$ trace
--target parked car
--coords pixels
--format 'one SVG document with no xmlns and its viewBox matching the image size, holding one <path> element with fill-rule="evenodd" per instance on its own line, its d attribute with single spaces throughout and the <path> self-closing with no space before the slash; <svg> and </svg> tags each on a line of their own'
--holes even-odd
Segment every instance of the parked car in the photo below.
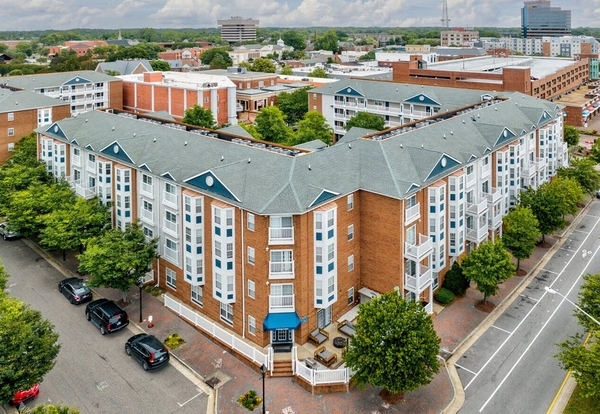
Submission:
<svg viewBox="0 0 600 414">
<path fill-rule="evenodd" d="M 125 352 L 130 356 L 137 360 L 142 366 L 145 371 L 161 368 L 169 362 L 170 356 L 168 348 L 154 336 L 146 333 L 142 333 L 133 336 L 126 341 L 125 348 Z"/>
<path fill-rule="evenodd" d="M 70 302 L 72 304 L 79 304 L 93 300 L 92 299 L 92 293 L 90 289 L 86 286 L 83 279 L 75 277 L 71 277 L 63 280 L 59 282 L 58 287 L 59 292 L 63 294 Z"/>
<path fill-rule="evenodd" d="M 10 402 L 10 404 L 14 406 L 18 406 L 22 403 L 29 401 L 35 398 L 39 395 L 39 384 L 37 383 L 30 388 L 26 390 L 22 390 L 15 392 Z"/>
<path fill-rule="evenodd" d="M 596 192 L 596 198 L 600 198 L 600 190 L 599 188 Z"/>
<path fill-rule="evenodd" d="M 7 222 L 4 222 L 0 223 L 0 235 L 4 240 L 8 240 L 15 239 L 19 237 L 19 235 L 16 231 L 12 231 L 9 226 Z"/>
<path fill-rule="evenodd" d="M 129 318 L 125 310 L 124 310 L 113 301 L 103 298 L 90 302 L 86 307 L 85 313 L 87 321 L 90 321 L 100 329 L 100 333 L 103 335 L 117 331 L 126 327 L 129 323 Z"/>
</svg>

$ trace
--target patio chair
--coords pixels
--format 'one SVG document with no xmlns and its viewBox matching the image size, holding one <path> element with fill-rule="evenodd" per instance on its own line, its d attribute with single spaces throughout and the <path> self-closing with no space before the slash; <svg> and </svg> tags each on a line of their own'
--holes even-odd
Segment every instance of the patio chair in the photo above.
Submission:
<svg viewBox="0 0 600 414">
<path fill-rule="evenodd" d="M 338 331 L 350 337 L 354 336 L 356 334 L 356 330 L 354 326 L 351 322 L 347 320 L 342 320 L 344 321 L 339 322 L 337 326 Z"/>
<path fill-rule="evenodd" d="M 318 346 L 329 339 L 329 335 L 328 332 L 320 328 L 316 329 L 310 333 L 308 340 L 311 343 L 315 346 Z"/>
<path fill-rule="evenodd" d="M 335 363 L 337 360 L 337 354 L 331 352 L 323 345 L 315 350 L 313 355 L 315 360 L 316 360 L 325 366 L 328 367 Z"/>
</svg>

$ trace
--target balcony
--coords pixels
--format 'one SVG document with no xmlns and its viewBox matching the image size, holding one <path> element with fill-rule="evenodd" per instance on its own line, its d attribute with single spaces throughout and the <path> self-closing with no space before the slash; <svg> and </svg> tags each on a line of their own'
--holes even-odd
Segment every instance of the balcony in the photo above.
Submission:
<svg viewBox="0 0 600 414">
<path fill-rule="evenodd" d="M 154 223 L 153 214 L 153 212 L 142 208 L 141 210 L 141 214 L 140 215 L 142 219 L 152 224 Z"/>
<path fill-rule="evenodd" d="M 486 177 L 490 175 L 491 168 L 489 162 L 486 164 L 482 165 L 481 171 L 482 173 L 482 177 Z"/>
<path fill-rule="evenodd" d="M 277 262 L 269 261 L 269 279 L 294 279 L 294 261 L 284 262 Z"/>
<path fill-rule="evenodd" d="M 174 263 L 178 263 L 177 251 L 170 248 L 166 246 L 164 246 L 164 252 L 163 256 L 166 258 L 167 258 Z"/>
<path fill-rule="evenodd" d="M 419 234 L 419 240 L 418 244 L 412 244 L 408 242 L 405 242 L 405 258 L 418 262 L 422 261 L 425 257 L 431 253 L 433 245 L 431 238 L 422 234 Z"/>
<path fill-rule="evenodd" d="M 269 245 L 277 245 L 294 244 L 294 227 L 269 227 Z"/>
<path fill-rule="evenodd" d="M 479 216 L 485 213 L 488 207 L 488 202 L 486 197 L 481 197 L 473 196 L 471 202 L 467 201 L 467 213 Z"/>
<path fill-rule="evenodd" d="M 81 165 L 81 156 L 79 155 L 73 155 L 72 158 L 72 164 L 79 166 Z"/>
<path fill-rule="evenodd" d="M 406 208 L 405 213 L 405 223 L 403 224 L 407 225 L 420 218 L 420 203 L 416 203 L 414 206 Z"/>
<path fill-rule="evenodd" d="M 466 239 L 472 242 L 479 243 L 483 242 L 483 241 L 487 240 L 488 236 L 488 227 L 489 226 L 485 225 L 484 226 L 480 226 L 477 228 L 471 229 L 473 228 L 467 228 Z"/>
<path fill-rule="evenodd" d="M 496 188 L 492 188 L 492 189 L 491 193 L 486 194 L 487 202 L 489 207 L 490 207 L 500 201 L 502 197 L 501 190 L 501 189 Z"/>
<path fill-rule="evenodd" d="M 151 197 L 152 195 L 153 197 L 153 188 L 151 184 L 143 183 L 142 181 L 140 188 L 141 192 Z"/>
<path fill-rule="evenodd" d="M 419 293 L 432 282 L 432 270 L 427 266 L 419 265 L 418 271 L 416 275 L 405 274 L 405 284 L 404 289 L 414 292 L 418 294 Z"/>
<path fill-rule="evenodd" d="M 276 313 L 291 312 L 295 311 L 295 295 L 283 295 L 279 296 L 269 295 L 269 313 Z"/>
<path fill-rule="evenodd" d="M 169 203 L 175 206 L 177 206 L 177 196 L 176 194 L 165 191 L 164 190 L 163 195 L 164 201 Z"/>
<path fill-rule="evenodd" d="M 466 186 L 468 187 L 472 187 L 476 182 L 476 176 L 475 172 L 471 172 L 470 174 L 467 174 L 466 181 Z"/>
<path fill-rule="evenodd" d="M 530 178 L 536 175 L 537 172 L 539 168 L 538 164 L 536 161 L 530 160 L 529 163 L 529 165 L 527 169 L 528 177 Z"/>
<path fill-rule="evenodd" d="M 488 218 L 488 226 L 490 230 L 494 230 L 498 228 L 502 223 L 502 216 L 499 211 L 495 216 L 490 215 Z"/>
<path fill-rule="evenodd" d="M 165 218 L 164 221 L 164 229 L 168 230 L 175 234 L 177 234 L 177 223 L 175 222 L 170 221 Z"/>
<path fill-rule="evenodd" d="M 95 186 L 89 186 L 83 185 L 81 179 L 77 180 L 71 180 L 70 177 L 67 177 L 67 181 L 76 193 L 77 195 L 86 199 L 91 199 L 96 195 L 95 190 Z"/>
</svg>

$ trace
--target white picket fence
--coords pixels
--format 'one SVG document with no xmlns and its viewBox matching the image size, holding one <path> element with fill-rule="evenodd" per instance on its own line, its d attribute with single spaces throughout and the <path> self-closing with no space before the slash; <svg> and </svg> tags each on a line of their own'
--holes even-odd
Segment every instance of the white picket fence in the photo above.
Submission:
<svg viewBox="0 0 600 414">
<path fill-rule="evenodd" d="M 188 307 L 163 293 L 164 305 L 192 323 L 197 326 L 210 335 L 217 338 L 232 349 L 238 352 L 259 365 L 263 364 L 272 370 L 272 364 L 270 360 L 269 354 L 264 354 L 252 346 L 230 333 L 226 331 Z"/>
<path fill-rule="evenodd" d="M 337 383 L 349 383 L 352 374 L 350 368 L 316 370 L 306 366 L 303 361 L 297 359 L 296 347 L 293 348 L 293 367 L 295 375 L 296 375 L 302 378 L 312 385 L 330 384 Z"/>
</svg>

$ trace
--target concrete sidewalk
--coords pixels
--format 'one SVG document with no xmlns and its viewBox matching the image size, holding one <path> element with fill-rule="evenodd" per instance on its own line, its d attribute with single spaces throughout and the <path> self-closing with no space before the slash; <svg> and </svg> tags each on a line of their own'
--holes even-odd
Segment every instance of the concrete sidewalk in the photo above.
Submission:
<svg viewBox="0 0 600 414">
<path fill-rule="evenodd" d="M 537 248 L 531 258 L 521 262 L 521 268 L 528 273 L 524 277 L 515 276 L 501 285 L 498 295 L 488 299 L 498 307 L 491 315 L 477 310 L 474 306 L 481 298 L 481 294 L 474 289 L 469 289 L 465 296 L 457 299 L 447 308 L 435 307 L 438 312 L 434 319 L 434 326 L 441 339 L 442 354 L 450 358 L 430 384 L 406 395 L 404 402 L 394 406 L 385 405 L 378 394 L 381 388 L 368 387 L 364 390 L 352 389 L 346 393 L 313 395 L 294 383 L 294 378 L 266 378 L 266 408 L 271 413 L 295 414 L 330 413 L 456 413 L 465 401 L 462 386 L 452 362 L 463 353 L 488 326 L 494 318 L 527 283 L 550 254 L 561 246 L 565 232 L 546 238 L 552 248 Z M 202 380 L 215 377 L 220 380 L 214 390 L 204 386 L 204 391 L 212 395 L 206 413 L 235 413 L 244 414 L 248 411 L 235 400 L 251 388 L 262 394 L 262 379 L 260 373 L 235 357 L 225 348 L 216 343 L 164 306 L 161 298 L 142 291 L 143 321 L 139 324 L 139 288 L 132 288 L 130 294 L 131 302 L 125 306 L 132 323 L 163 340 L 171 333 L 177 333 L 187 342 L 171 353 L 189 368 L 191 372 Z M 67 255 L 67 261 L 62 261 L 62 252 L 44 253 L 32 241 L 26 241 L 66 276 L 77 275 L 78 262 L 73 251 Z M 123 296 L 117 290 L 99 288 L 95 290 L 98 295 L 120 301 Z M 147 319 L 152 314 L 154 327 L 149 329 Z M 576 219 L 570 227 L 576 225 Z"/>
</svg>

